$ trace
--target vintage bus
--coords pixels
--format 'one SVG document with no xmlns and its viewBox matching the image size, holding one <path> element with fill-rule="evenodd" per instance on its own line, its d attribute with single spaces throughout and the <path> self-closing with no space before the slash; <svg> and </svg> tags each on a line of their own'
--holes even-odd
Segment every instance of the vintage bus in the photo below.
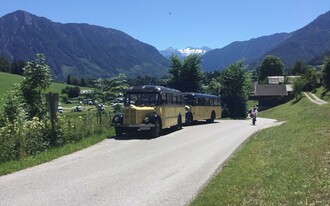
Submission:
<svg viewBox="0 0 330 206">
<path fill-rule="evenodd" d="M 185 120 L 185 106 L 183 102 L 183 95 L 180 91 L 162 86 L 152 85 L 144 85 L 140 86 L 135 86 L 130 88 L 125 92 L 124 101 L 124 112 L 121 114 L 116 114 L 113 118 L 112 122 L 115 127 L 116 136 L 120 136 L 124 133 L 146 130 L 150 132 L 151 137 L 157 137 L 162 129 L 166 128 L 175 127 L 178 129 L 182 129 L 182 120 Z"/>
<path fill-rule="evenodd" d="M 217 118 L 221 118 L 221 98 L 215 95 L 196 93 L 184 93 L 184 99 L 186 110 L 186 117 L 185 122 L 186 124 L 190 124 L 195 121 L 201 120 L 205 120 L 208 122 L 212 122 Z"/>
</svg>

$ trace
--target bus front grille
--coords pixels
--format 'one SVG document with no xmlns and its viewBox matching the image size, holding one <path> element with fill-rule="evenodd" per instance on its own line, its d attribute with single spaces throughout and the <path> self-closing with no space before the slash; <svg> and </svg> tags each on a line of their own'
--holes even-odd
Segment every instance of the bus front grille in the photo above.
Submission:
<svg viewBox="0 0 330 206">
<path fill-rule="evenodd" d="M 138 112 L 134 109 L 125 109 L 124 116 L 124 124 L 137 124 L 136 116 L 136 112 Z"/>
</svg>

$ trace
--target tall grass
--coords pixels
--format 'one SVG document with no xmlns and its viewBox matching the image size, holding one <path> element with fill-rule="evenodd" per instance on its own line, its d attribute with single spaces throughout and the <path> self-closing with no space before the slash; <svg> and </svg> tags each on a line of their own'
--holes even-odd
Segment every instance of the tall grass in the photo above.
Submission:
<svg viewBox="0 0 330 206">
<path fill-rule="evenodd" d="M 261 112 L 261 116 L 270 118 L 274 118 L 286 122 L 280 126 L 272 128 L 256 133 L 228 163 L 224 166 L 222 170 L 196 198 L 190 205 L 330 205 L 330 104 L 320 106 L 312 103 L 304 96 L 299 102 L 292 101 L 280 106 Z"/>
<path fill-rule="evenodd" d="M 19 160 L 14 160 L 3 163 L 0 163 L 0 176 L 4 175 L 27 168 L 50 161 L 57 158 L 83 149 L 102 141 L 103 140 L 107 137 L 112 136 L 114 133 L 113 129 L 109 130 L 100 134 L 93 135 L 78 142 L 72 143 L 67 144 L 61 147 L 51 148 L 48 150 L 34 156 L 30 156 L 23 158 Z"/>
</svg>

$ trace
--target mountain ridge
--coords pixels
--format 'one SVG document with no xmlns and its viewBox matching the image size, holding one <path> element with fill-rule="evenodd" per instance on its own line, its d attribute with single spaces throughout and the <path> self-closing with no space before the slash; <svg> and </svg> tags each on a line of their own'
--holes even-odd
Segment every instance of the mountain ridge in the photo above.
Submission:
<svg viewBox="0 0 330 206">
<path fill-rule="evenodd" d="M 207 71 L 220 70 L 224 69 L 231 64 L 241 59 L 245 58 L 245 62 L 249 67 L 251 69 L 258 67 L 265 55 L 273 55 L 278 56 L 282 60 L 286 67 L 292 66 L 297 59 L 305 63 L 319 62 L 323 57 L 330 52 L 330 11 L 320 15 L 315 19 L 304 27 L 290 33 L 280 33 L 262 37 L 252 39 L 248 41 L 238 42 L 234 42 L 220 49 L 216 49 L 209 52 L 202 56 L 203 61 L 202 64 L 202 68 Z M 274 37 L 278 38 L 278 35 L 284 35 L 282 39 L 274 39 Z M 269 39 L 266 41 L 259 41 L 264 38 Z M 258 48 L 262 45 L 262 49 Z"/>
<path fill-rule="evenodd" d="M 11 59 L 29 61 L 34 58 L 35 53 L 44 53 L 46 56 L 46 62 L 51 66 L 54 79 L 59 80 L 64 80 L 68 74 L 79 77 L 84 76 L 96 78 L 113 76 L 123 72 L 129 76 L 137 76 L 143 73 L 152 76 L 161 76 L 167 73 L 169 61 L 160 54 L 156 48 L 140 41 L 128 35 L 121 31 L 94 25 L 70 23 L 64 24 L 52 21 L 44 17 L 39 17 L 22 10 L 17 11 L 6 15 L 0 18 L 0 55 L 8 57 Z"/>
<path fill-rule="evenodd" d="M 220 69 L 220 70 L 225 68 L 229 65 L 239 60 L 244 59 L 246 64 L 248 64 L 257 58 L 264 54 L 270 49 L 274 47 L 287 38 L 291 35 L 288 33 L 278 33 L 272 35 L 255 38 L 245 41 L 236 41 L 220 49 L 215 49 L 208 52 L 202 56 L 202 65 L 203 69 L 207 71 L 211 71 Z"/>
</svg>

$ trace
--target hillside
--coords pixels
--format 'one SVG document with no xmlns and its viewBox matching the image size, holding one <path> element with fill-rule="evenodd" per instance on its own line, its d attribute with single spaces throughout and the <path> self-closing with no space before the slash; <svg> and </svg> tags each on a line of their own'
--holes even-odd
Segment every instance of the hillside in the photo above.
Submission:
<svg viewBox="0 0 330 206">
<path fill-rule="evenodd" d="M 220 69 L 220 70 L 225 68 L 229 65 L 241 59 L 245 58 L 246 62 L 244 63 L 248 64 L 254 60 L 264 55 L 268 51 L 276 46 L 283 41 L 290 37 L 290 34 L 286 33 L 279 33 L 281 34 L 276 34 L 268 36 L 265 36 L 249 40 L 250 41 L 240 41 L 234 42 L 220 49 L 215 49 L 208 52 L 202 56 L 202 68 L 207 71 L 211 71 Z"/>
<path fill-rule="evenodd" d="M 329 154 L 330 143 L 329 132 L 330 104 L 320 106 L 311 102 L 305 97 L 297 101 L 293 100 L 287 103 L 265 111 L 260 112 L 260 116 L 284 121 L 283 125 L 266 129 L 258 132 L 250 138 L 234 156 L 221 168 L 221 172 L 215 176 L 190 205 L 277 205 L 296 205 L 300 204 L 311 205 L 330 205 L 330 200 L 329 196 L 330 192 L 329 182 L 330 172 L 330 152 Z"/>
<path fill-rule="evenodd" d="M 68 74 L 78 77 L 107 77 L 115 75 L 119 73 L 124 73 L 131 77 L 138 76 L 142 74 L 146 74 L 150 76 L 161 76 L 167 73 L 169 61 L 165 58 L 152 46 L 139 41 L 128 35 L 118 30 L 85 24 L 76 24 L 72 23 L 68 24 L 55 23 L 48 19 L 42 17 L 38 17 L 25 11 L 16 11 L 0 18 L 0 55 L 11 59 L 28 61 L 34 59 L 36 53 L 44 53 L 46 56 L 46 62 L 51 66 L 54 80 L 65 80 Z"/>
<path fill-rule="evenodd" d="M 16 75 L 2 72 L 0 72 L 0 109 L 2 106 L 4 101 L 3 100 L 4 95 L 5 95 L 8 90 L 13 89 L 13 84 L 18 83 L 22 80 L 23 76 Z M 63 89 L 68 86 L 73 86 L 75 85 L 70 85 L 59 83 L 53 82 L 50 86 L 46 91 L 47 92 L 53 92 L 61 94 L 62 89 Z M 79 87 L 82 89 L 88 90 L 92 88 L 83 87 Z"/>
<path fill-rule="evenodd" d="M 219 69 L 221 70 L 225 68 L 230 64 L 234 63 L 238 60 L 245 58 L 248 65 L 252 68 L 257 67 L 265 56 L 269 54 L 275 55 L 281 58 L 281 59 L 287 68 L 294 64 L 296 60 L 300 60 L 304 63 L 314 63 L 319 64 L 323 58 L 325 54 L 329 54 L 330 50 L 330 11 L 321 15 L 304 27 L 291 33 L 283 33 L 266 36 L 241 42 L 234 42 L 225 47 L 208 52 L 202 57 L 203 61 L 202 66 L 204 70 L 210 71 Z"/>
<path fill-rule="evenodd" d="M 298 59 L 306 63 L 321 56 L 330 51 L 330 11 L 320 16 L 309 24 L 302 28 L 292 33 L 292 36 L 279 44 L 278 46 L 266 53 L 268 54 L 272 54 L 280 57 L 285 64 L 286 65 L 292 65 Z"/>
</svg>

